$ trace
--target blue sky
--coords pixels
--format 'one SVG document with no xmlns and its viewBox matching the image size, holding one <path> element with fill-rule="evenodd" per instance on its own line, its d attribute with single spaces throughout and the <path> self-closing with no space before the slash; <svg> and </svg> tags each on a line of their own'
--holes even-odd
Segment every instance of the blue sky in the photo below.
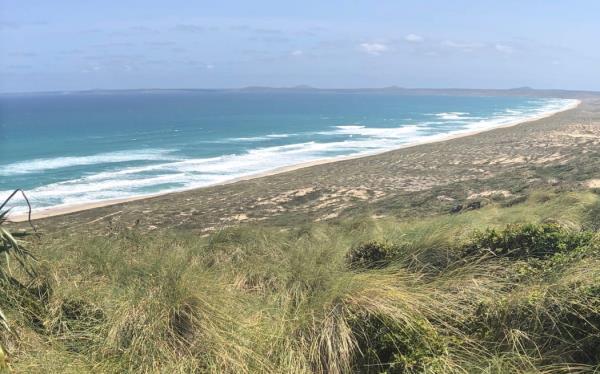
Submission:
<svg viewBox="0 0 600 374">
<path fill-rule="evenodd" d="M 249 86 L 289 86 L 305 84 L 317 87 L 381 87 L 385 86 L 424 87 L 507 88 L 521 86 L 600 90 L 600 0 L 537 0 L 371 1 L 305 1 L 221 0 L 217 1 L 57 0 L 0 0 L 0 92 L 92 89 L 159 88 L 225 88 Z"/>
</svg>

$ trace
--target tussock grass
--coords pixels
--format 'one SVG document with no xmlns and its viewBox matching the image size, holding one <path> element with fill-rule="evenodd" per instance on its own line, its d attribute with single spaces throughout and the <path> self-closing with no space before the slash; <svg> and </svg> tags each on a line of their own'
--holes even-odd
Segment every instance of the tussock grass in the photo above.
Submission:
<svg viewBox="0 0 600 374">
<path fill-rule="evenodd" d="M 321 222 L 294 227 L 240 226 L 202 237 L 172 230 L 143 233 L 135 229 L 115 228 L 104 236 L 93 237 L 83 232 L 47 236 L 29 245 L 40 259 L 38 284 L 29 313 L 20 302 L 5 307 L 19 332 L 19 339 L 14 341 L 11 358 L 14 369 L 20 372 L 149 372 L 179 373 L 198 372 L 372 373 L 421 372 L 436 373 L 591 372 L 600 364 L 600 239 L 597 233 L 580 234 L 579 229 L 589 227 L 590 210 L 598 204 L 598 197 L 591 193 L 539 193 L 522 203 L 507 207 L 491 204 L 479 210 L 418 220 L 376 219 L 367 216 L 326 223 Z M 15 298 L 18 293 L 4 290 Z"/>
</svg>

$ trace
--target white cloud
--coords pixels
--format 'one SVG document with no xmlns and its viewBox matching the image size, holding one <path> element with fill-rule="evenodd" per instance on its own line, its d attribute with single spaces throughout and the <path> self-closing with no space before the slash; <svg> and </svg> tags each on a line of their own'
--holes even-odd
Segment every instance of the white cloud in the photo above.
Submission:
<svg viewBox="0 0 600 374">
<path fill-rule="evenodd" d="M 88 67 L 85 68 L 81 70 L 81 72 L 86 73 L 91 73 L 100 71 L 103 68 L 99 65 L 94 63 L 95 64 L 89 64 Z"/>
<path fill-rule="evenodd" d="M 405 41 L 412 43 L 419 43 L 424 41 L 424 39 L 422 36 L 414 34 L 411 33 L 411 34 L 406 35 L 404 38 Z"/>
<path fill-rule="evenodd" d="M 359 45 L 361 46 L 362 50 L 369 54 L 374 55 L 379 55 L 384 52 L 389 50 L 388 46 L 384 44 L 380 43 L 363 43 Z"/>
<path fill-rule="evenodd" d="M 501 44 L 496 44 L 495 47 L 495 49 L 499 52 L 506 54 L 511 54 L 514 52 L 514 48 L 510 46 Z"/>
<path fill-rule="evenodd" d="M 485 46 L 485 44 L 477 42 L 456 42 L 449 40 L 447 40 L 442 43 L 443 46 L 451 48 L 458 49 L 468 52 L 481 48 Z"/>
<path fill-rule="evenodd" d="M 303 55 L 303 51 L 301 50 L 295 50 L 290 53 L 293 56 L 299 56 Z"/>
<path fill-rule="evenodd" d="M 214 65 L 212 64 L 206 64 L 205 67 L 207 70 L 211 70 L 214 69 Z"/>
</svg>

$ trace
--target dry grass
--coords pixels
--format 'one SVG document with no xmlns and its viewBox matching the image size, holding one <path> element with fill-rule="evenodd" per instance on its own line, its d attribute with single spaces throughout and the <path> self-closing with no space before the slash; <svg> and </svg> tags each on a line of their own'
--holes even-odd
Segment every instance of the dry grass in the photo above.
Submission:
<svg viewBox="0 0 600 374">
<path fill-rule="evenodd" d="M 33 239 L 29 244 L 40 259 L 36 289 L 48 292 L 27 293 L 26 307 L 2 304 L 18 335 L 3 337 L 11 353 L 11 364 L 16 372 L 153 372 L 176 373 L 199 372 L 251 373 L 256 372 L 325 373 L 434 372 L 445 373 L 572 372 L 593 370 L 600 361 L 594 350 L 600 339 L 600 257 L 596 238 L 581 248 L 565 249 L 545 259 L 516 258 L 464 252 L 475 231 L 515 223 L 540 223 L 556 217 L 569 234 L 588 226 L 599 197 L 592 193 L 560 193 L 538 192 L 525 202 L 508 208 L 495 203 L 476 211 L 416 220 L 374 219 L 369 215 L 327 223 L 321 222 L 285 228 L 254 224 L 227 229 L 206 237 L 167 229 L 146 233 L 135 228 L 114 227 L 103 236 L 73 232 Z M 383 266 L 349 266 L 347 252 L 367 242 L 387 243 Z M 16 291 L 4 287 L 3 294 L 17 296 Z"/>
</svg>

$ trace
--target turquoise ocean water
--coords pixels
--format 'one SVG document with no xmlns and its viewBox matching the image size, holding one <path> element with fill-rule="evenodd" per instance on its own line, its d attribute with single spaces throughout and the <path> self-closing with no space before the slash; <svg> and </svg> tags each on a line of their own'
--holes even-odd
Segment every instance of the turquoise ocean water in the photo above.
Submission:
<svg viewBox="0 0 600 374">
<path fill-rule="evenodd" d="M 453 134 L 494 127 L 537 116 L 572 105 L 572 100 L 508 97 L 410 96 L 388 93 L 292 92 L 194 91 L 158 91 L 144 92 L 123 92 L 0 95 L 0 198 L 16 187 L 27 191 L 35 209 L 130 197 L 206 186 L 284 166 L 320 159 L 374 153 L 396 148 L 406 144 L 430 140 Z"/>
</svg>

